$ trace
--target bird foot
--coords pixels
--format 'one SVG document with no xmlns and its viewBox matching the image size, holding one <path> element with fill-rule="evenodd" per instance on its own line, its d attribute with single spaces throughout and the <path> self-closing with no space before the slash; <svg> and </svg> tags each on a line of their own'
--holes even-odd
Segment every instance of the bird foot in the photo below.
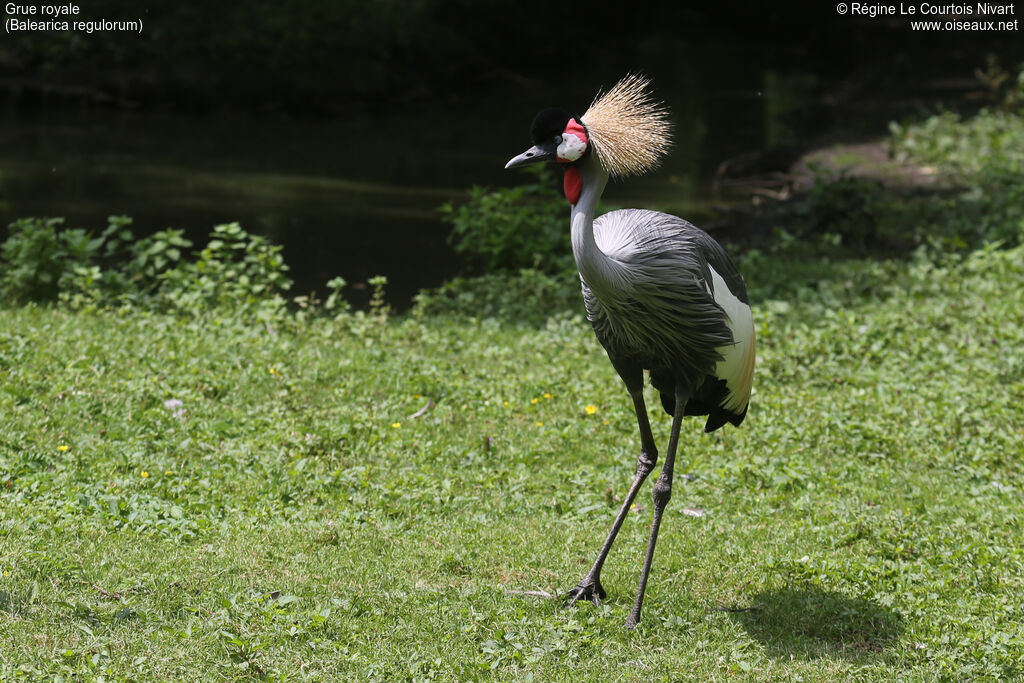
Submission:
<svg viewBox="0 0 1024 683">
<path fill-rule="evenodd" d="M 639 622 L 639 615 L 634 615 L 632 612 L 627 618 L 625 623 L 625 627 L 627 631 L 631 631 L 635 629 Z"/>
<path fill-rule="evenodd" d="M 601 601 L 607 595 L 598 578 L 589 576 L 581 580 L 579 584 L 564 595 L 568 606 L 574 605 L 577 601 L 584 600 L 592 602 L 594 605 L 599 606 Z"/>
</svg>

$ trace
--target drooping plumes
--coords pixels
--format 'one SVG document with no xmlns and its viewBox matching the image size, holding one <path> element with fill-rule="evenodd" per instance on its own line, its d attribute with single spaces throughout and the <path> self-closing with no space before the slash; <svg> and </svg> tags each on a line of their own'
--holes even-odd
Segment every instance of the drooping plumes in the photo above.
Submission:
<svg viewBox="0 0 1024 683">
<path fill-rule="evenodd" d="M 643 173 L 657 166 L 671 145 L 671 126 L 667 111 L 661 102 L 656 101 L 648 88 L 649 78 L 630 73 L 604 94 L 599 94 L 581 119 L 586 128 L 595 153 L 604 169 L 614 178 Z"/>
</svg>

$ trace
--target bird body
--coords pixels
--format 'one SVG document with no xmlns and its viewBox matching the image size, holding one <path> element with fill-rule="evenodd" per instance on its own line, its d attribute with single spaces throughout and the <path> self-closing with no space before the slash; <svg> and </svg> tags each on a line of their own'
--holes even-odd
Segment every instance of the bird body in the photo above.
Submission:
<svg viewBox="0 0 1024 683">
<path fill-rule="evenodd" d="M 588 317 L 601 344 L 612 357 L 630 359 L 650 372 L 655 386 L 665 398 L 673 395 L 675 382 L 682 381 L 695 389 L 683 415 L 710 415 L 705 429 L 712 431 L 728 421 L 738 425 L 744 418 L 752 384 L 753 333 L 752 320 L 743 280 L 731 277 L 737 273 L 729 258 L 707 234 L 680 218 L 655 211 L 623 210 L 604 215 L 595 225 L 595 243 L 610 260 L 620 263 L 624 274 L 616 288 L 610 288 L 596 276 L 580 275 Z M 733 279 L 731 288 L 722 273 Z"/>
<path fill-rule="evenodd" d="M 592 221 L 593 240 L 577 234 L 588 229 L 587 221 L 574 222 L 573 243 L 588 317 L 598 339 L 613 361 L 627 361 L 648 370 L 670 416 L 675 383 L 681 381 L 694 389 L 684 415 L 709 415 L 705 431 L 714 431 L 727 421 L 739 426 L 745 416 L 752 385 L 754 350 L 753 322 L 744 282 L 727 254 L 708 234 L 679 217 L 651 210 L 627 209 L 608 213 Z"/>
<path fill-rule="evenodd" d="M 533 121 L 534 147 L 508 162 L 507 168 L 542 161 L 554 161 L 566 165 L 565 194 L 571 205 L 571 239 L 589 322 L 633 400 L 641 436 L 641 448 L 636 477 L 592 569 L 568 595 L 571 603 L 584 598 L 597 602 L 606 595 L 599 578 L 604 561 L 639 488 L 655 465 L 657 454 L 643 397 L 643 371 L 649 371 L 652 385 L 659 391 L 664 409 L 674 418 L 664 467 L 654 487 L 654 517 L 638 595 L 627 622 L 631 628 L 638 622 L 663 511 L 670 497 L 673 468 L 681 420 L 684 415 L 708 415 L 705 430 L 711 432 L 728 422 L 738 426 L 746 416 L 754 368 L 754 326 L 744 281 L 723 248 L 706 233 L 679 217 L 643 209 L 620 209 L 595 218 L 596 205 L 610 177 L 641 173 L 656 165 L 669 148 L 670 128 L 665 109 L 651 98 L 646 79 L 630 75 L 597 99 L 579 120 L 558 109 L 542 110 Z"/>
</svg>

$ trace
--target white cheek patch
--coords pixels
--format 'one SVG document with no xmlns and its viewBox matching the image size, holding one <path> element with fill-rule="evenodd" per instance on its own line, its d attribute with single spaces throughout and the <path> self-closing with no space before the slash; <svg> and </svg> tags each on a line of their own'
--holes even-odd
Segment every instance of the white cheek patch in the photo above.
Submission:
<svg viewBox="0 0 1024 683">
<path fill-rule="evenodd" d="M 556 152 L 558 161 L 565 162 L 573 162 L 581 158 L 586 150 L 587 146 L 586 142 L 570 132 L 567 132 L 562 135 L 562 141 L 558 146 Z"/>
</svg>

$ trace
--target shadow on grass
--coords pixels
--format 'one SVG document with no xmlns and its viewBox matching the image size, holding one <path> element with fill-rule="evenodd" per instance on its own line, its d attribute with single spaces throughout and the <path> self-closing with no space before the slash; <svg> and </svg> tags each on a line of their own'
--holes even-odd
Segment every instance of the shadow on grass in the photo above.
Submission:
<svg viewBox="0 0 1024 683">
<path fill-rule="evenodd" d="M 788 659 L 792 657 L 810 659 L 826 656 L 861 657 L 868 654 L 881 652 L 895 643 L 902 630 L 902 618 L 899 614 L 872 601 L 814 589 L 783 588 L 762 593 L 753 600 L 751 609 L 732 612 L 731 617 L 745 628 L 751 637 L 762 643 L 771 656 Z"/>
</svg>

